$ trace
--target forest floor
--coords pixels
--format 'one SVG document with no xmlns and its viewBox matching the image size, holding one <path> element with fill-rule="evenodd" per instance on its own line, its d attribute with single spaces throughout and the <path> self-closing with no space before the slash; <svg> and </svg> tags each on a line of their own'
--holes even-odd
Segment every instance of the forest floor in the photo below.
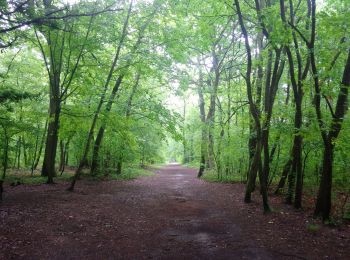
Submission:
<svg viewBox="0 0 350 260">
<path fill-rule="evenodd" d="M 4 200 L 0 206 L 0 259 L 325 259 L 350 259 L 350 226 L 345 224 L 336 228 L 315 225 L 308 212 L 295 210 L 291 207 L 282 204 L 279 197 L 270 198 L 274 212 L 266 215 L 262 214 L 259 195 L 255 193 L 254 202 L 248 205 L 241 202 L 244 189 L 243 184 L 230 184 L 210 183 L 196 179 L 196 170 L 182 167 L 178 165 L 170 165 L 156 170 L 153 177 L 144 177 L 130 181 L 99 181 L 85 180 L 78 182 L 75 193 L 64 191 L 68 183 L 62 182 L 55 185 L 22 185 L 15 187 L 5 186 Z"/>
</svg>

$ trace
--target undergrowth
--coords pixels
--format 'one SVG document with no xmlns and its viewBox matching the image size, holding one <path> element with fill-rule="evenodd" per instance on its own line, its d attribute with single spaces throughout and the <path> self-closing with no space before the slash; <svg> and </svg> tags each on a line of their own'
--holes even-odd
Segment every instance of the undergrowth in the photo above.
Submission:
<svg viewBox="0 0 350 260">
<path fill-rule="evenodd" d="M 206 170 L 203 175 L 202 178 L 204 180 L 211 182 L 231 183 L 243 182 L 242 181 L 242 179 L 240 175 L 236 175 L 232 174 L 228 175 L 224 174 L 219 174 L 214 170 Z"/>
<path fill-rule="evenodd" d="M 97 175 L 92 176 L 84 171 L 79 178 L 83 179 L 96 180 L 96 181 L 103 180 L 130 180 L 145 176 L 152 176 L 155 174 L 151 171 L 146 169 L 133 166 L 134 167 L 127 167 L 123 170 L 121 174 L 117 175 L 114 169 L 109 169 L 104 171 Z M 22 171 L 21 173 L 15 172 L 9 172 L 5 179 L 5 183 L 7 183 L 13 186 L 22 185 L 36 185 L 45 184 L 47 181 L 47 177 L 41 176 L 39 172 L 34 173 L 36 174 L 31 175 L 29 171 Z M 58 174 L 54 179 L 55 182 L 64 181 L 70 181 L 75 171 L 65 172 L 62 175 Z"/>
<path fill-rule="evenodd" d="M 148 176 L 152 176 L 155 174 L 149 170 L 142 168 L 138 168 L 134 167 L 132 168 L 127 168 L 123 170 L 122 174 L 118 175 L 114 174 L 109 176 L 111 179 L 116 180 L 130 180 L 135 179 L 141 177 Z"/>
</svg>

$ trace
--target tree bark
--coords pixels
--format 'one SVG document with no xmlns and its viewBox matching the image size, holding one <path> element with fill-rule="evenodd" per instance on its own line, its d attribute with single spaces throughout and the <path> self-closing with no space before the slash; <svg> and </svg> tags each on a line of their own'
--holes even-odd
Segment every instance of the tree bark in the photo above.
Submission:
<svg viewBox="0 0 350 260">
<path fill-rule="evenodd" d="M 39 147 L 38 151 L 34 154 L 33 159 L 31 171 L 32 176 L 35 169 L 36 169 L 39 163 L 41 157 L 42 151 L 44 144 L 47 131 L 48 123 L 48 119 L 46 119 L 44 130 L 42 136 Z"/>
<path fill-rule="evenodd" d="M 207 148 L 206 141 L 207 143 L 206 137 L 207 139 L 206 125 L 205 104 L 203 92 L 203 75 L 201 70 L 199 66 L 198 65 L 199 73 L 199 83 L 197 87 L 197 91 L 199 100 L 199 108 L 201 123 L 201 138 L 200 159 L 200 165 L 199 170 L 197 176 L 198 178 L 202 177 L 205 169 L 206 161 L 206 154 Z M 198 58 L 198 62 L 199 64 L 199 60 Z"/>
<path fill-rule="evenodd" d="M 135 82 L 133 86 L 127 102 L 125 114 L 125 118 L 128 119 L 130 118 L 132 109 L 132 104 L 135 93 L 136 94 L 139 84 L 141 76 L 141 72 L 139 71 L 136 76 Z M 122 174 L 122 167 L 124 159 L 124 154 L 125 146 L 123 142 L 120 149 L 120 153 L 117 160 L 117 166 L 116 164 L 117 169 L 116 170 L 116 174 L 118 175 Z"/>
<path fill-rule="evenodd" d="M 8 161 L 9 143 L 9 138 L 6 127 L 3 125 L 2 125 L 4 132 L 4 140 L 3 155 L 2 164 L 3 168 L 2 173 L 0 180 L 0 202 L 1 202 L 3 198 L 2 199 L 3 190 L 4 192 L 3 184 L 6 177 L 6 174 L 8 166 Z"/>
<path fill-rule="evenodd" d="M 290 169 L 291 171 L 292 161 L 293 163 L 292 159 L 289 159 L 285 165 L 283 169 L 282 175 L 275 191 L 274 194 L 279 194 L 281 190 L 282 189 L 284 188 L 286 179 L 289 175 Z"/>
<path fill-rule="evenodd" d="M 59 87 L 54 87 L 54 96 L 50 98 L 50 105 L 49 118 L 47 138 L 46 137 L 45 154 L 42 169 L 42 176 L 48 176 L 47 184 L 52 184 L 54 183 L 53 179 L 56 175 L 55 166 L 55 162 L 56 154 L 58 139 L 59 121 L 61 109 L 60 105 L 61 106 L 59 98 Z"/>
</svg>

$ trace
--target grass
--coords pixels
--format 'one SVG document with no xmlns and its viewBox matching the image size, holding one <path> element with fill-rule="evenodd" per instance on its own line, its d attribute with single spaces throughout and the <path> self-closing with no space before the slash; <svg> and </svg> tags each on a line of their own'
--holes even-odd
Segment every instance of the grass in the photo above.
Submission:
<svg viewBox="0 0 350 260">
<path fill-rule="evenodd" d="M 195 162 L 193 161 L 191 162 L 190 162 L 184 165 L 185 166 L 189 168 L 198 169 L 199 169 L 199 164 L 200 166 L 199 162 Z"/>
<path fill-rule="evenodd" d="M 315 233 L 319 231 L 321 227 L 319 226 L 321 225 L 315 224 L 311 223 L 313 224 L 308 224 L 306 228 L 309 232 Z"/>
<path fill-rule="evenodd" d="M 228 175 L 222 174 L 224 175 L 219 176 L 215 170 L 209 170 L 205 171 L 202 177 L 202 179 L 207 181 L 210 182 L 229 183 L 234 183 L 241 182 L 241 176 L 236 174 Z"/>
<path fill-rule="evenodd" d="M 164 163 L 155 163 L 157 164 L 146 165 L 145 168 L 158 169 L 160 169 L 166 166 L 168 164 Z"/>
<path fill-rule="evenodd" d="M 109 170 L 109 174 L 107 177 L 102 173 L 96 176 L 92 176 L 84 172 L 81 177 L 85 179 L 96 180 L 96 181 L 103 180 L 130 180 L 145 176 L 153 176 L 154 174 L 152 171 L 145 169 L 133 166 L 129 166 L 124 169 L 121 175 L 116 175 L 114 170 Z M 19 171 L 9 170 L 4 182 L 14 186 L 22 184 L 25 185 L 36 185 L 45 184 L 47 181 L 47 177 L 42 177 L 38 171 L 32 176 L 30 172 L 25 170 Z M 54 179 L 55 182 L 62 181 L 70 181 L 73 175 L 74 171 L 64 172 L 62 175 L 58 174 Z"/>
<path fill-rule="evenodd" d="M 132 180 L 140 177 L 149 176 L 153 176 L 154 174 L 153 172 L 146 169 L 133 167 L 131 167 L 123 169 L 122 174 L 118 175 L 114 174 L 115 175 L 110 175 L 111 179 L 116 180 Z"/>
<path fill-rule="evenodd" d="M 29 171 L 27 172 L 16 173 L 10 172 L 8 173 L 5 179 L 5 183 L 8 183 L 14 185 L 22 184 L 29 185 L 36 185 L 43 184 L 47 182 L 47 177 L 44 177 L 39 174 L 34 174 L 32 177 Z M 55 181 L 60 181 L 69 180 L 72 176 L 72 174 L 68 173 L 64 173 L 60 176 L 59 174 L 56 178 L 55 176 Z"/>
</svg>

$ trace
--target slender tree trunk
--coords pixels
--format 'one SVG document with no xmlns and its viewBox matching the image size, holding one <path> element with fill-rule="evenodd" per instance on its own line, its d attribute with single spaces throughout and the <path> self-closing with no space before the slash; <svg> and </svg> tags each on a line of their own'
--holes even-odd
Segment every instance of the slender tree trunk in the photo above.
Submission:
<svg viewBox="0 0 350 260">
<path fill-rule="evenodd" d="M 26 147 L 26 142 L 24 136 L 22 136 L 22 143 L 23 153 L 24 163 L 24 167 L 27 167 L 28 165 L 28 159 Z"/>
<path fill-rule="evenodd" d="M 131 114 L 132 108 L 132 104 L 135 93 L 136 94 L 139 84 L 141 76 L 140 70 L 136 76 L 135 82 L 133 86 L 130 94 L 128 99 L 125 114 L 125 118 L 128 119 L 129 119 Z M 125 148 L 126 148 L 124 143 L 122 143 L 122 145 L 120 149 L 120 154 L 118 157 L 116 168 L 116 174 L 118 175 L 122 174 L 122 167 L 124 158 L 124 154 Z"/>
<path fill-rule="evenodd" d="M 295 128 L 298 131 L 294 137 L 294 142 L 295 146 L 293 150 L 293 161 L 292 172 L 294 168 L 295 170 L 296 177 L 295 196 L 294 203 L 294 207 L 298 209 L 301 208 L 302 204 L 302 198 L 303 182 L 302 161 L 302 148 L 303 138 L 300 132 L 301 127 L 302 123 L 302 115 L 301 104 L 298 104 L 296 109 L 295 124 Z"/>
<path fill-rule="evenodd" d="M 208 151 L 207 149 L 208 154 L 207 159 L 207 163 L 208 169 L 213 169 L 215 166 L 215 160 L 214 143 L 214 123 L 210 123 L 208 126 Z"/>
<path fill-rule="evenodd" d="M 106 126 L 106 120 L 104 120 L 104 121 L 98 132 L 98 134 L 95 141 L 93 149 L 93 153 L 91 165 L 90 172 L 92 175 L 96 174 L 96 170 L 98 169 L 98 159 L 99 153 L 103 138 Z M 111 110 L 116 94 L 118 91 L 122 82 L 124 75 L 120 75 L 116 81 L 115 85 L 113 89 L 109 100 L 106 106 L 106 115 L 108 118 L 109 113 Z"/>
<path fill-rule="evenodd" d="M 321 180 L 318 194 L 317 199 L 315 211 L 314 213 L 316 216 L 321 215 L 323 218 L 325 220 L 329 218 L 331 210 L 331 202 L 332 180 L 333 164 L 334 146 L 331 140 L 325 144 L 322 167 L 321 176 Z"/>
<path fill-rule="evenodd" d="M 23 138 L 19 137 L 17 144 L 17 169 L 20 169 L 21 165 L 21 153 L 22 139 Z"/>
<path fill-rule="evenodd" d="M 302 188 L 302 137 L 300 132 L 302 121 L 301 101 L 296 100 L 295 103 L 296 103 L 294 123 L 295 130 L 293 142 L 292 155 L 292 163 L 291 170 L 288 177 L 288 189 L 286 197 L 286 204 L 292 204 L 293 202 L 294 192 L 295 196 L 294 204 L 296 208 L 301 208 Z M 297 178 L 297 185 L 294 183 Z M 298 195 L 296 194 L 298 191 Z"/>
<path fill-rule="evenodd" d="M 207 136 L 205 128 L 205 126 L 202 126 L 201 135 L 201 143 L 200 160 L 200 164 L 199 171 L 197 176 L 198 178 L 202 177 L 205 169 L 206 163 L 206 155 L 207 147 L 206 142 L 207 142 L 206 138 Z"/>
<path fill-rule="evenodd" d="M 63 173 L 67 164 L 68 160 L 68 150 L 70 139 L 71 138 L 70 136 L 65 144 L 62 139 L 60 142 L 60 164 L 59 169 L 61 177 Z"/>
<path fill-rule="evenodd" d="M 31 176 L 33 176 L 34 170 L 34 164 L 37 156 L 39 143 L 39 135 L 37 135 L 36 138 L 35 144 L 34 151 L 31 162 Z M 39 131 L 39 126 L 38 129 Z"/>
<path fill-rule="evenodd" d="M 40 143 L 39 149 L 37 153 L 37 156 L 34 156 L 33 160 L 32 169 L 32 175 L 34 171 L 37 167 L 39 163 L 41 157 L 42 151 L 44 144 L 47 130 L 48 124 L 48 120 L 46 120 L 45 125 L 45 126 L 42 137 Z"/>
<path fill-rule="evenodd" d="M 267 213 L 271 211 L 268 201 L 267 183 L 266 177 L 267 177 L 262 169 L 261 161 L 260 159 L 259 172 L 259 176 L 260 188 L 261 194 L 263 201 L 263 208 L 265 213 Z M 261 149 L 260 147 L 259 149 Z"/>
<path fill-rule="evenodd" d="M 61 173 L 64 168 L 65 160 L 65 146 L 63 140 L 60 140 L 60 157 L 59 170 Z"/>
<path fill-rule="evenodd" d="M 257 135 L 255 127 L 254 119 L 250 116 L 249 131 L 248 147 L 249 153 L 249 168 L 250 168 L 253 162 L 255 151 L 256 153 L 257 139 Z M 254 182 L 254 186 L 252 186 L 252 193 L 255 189 L 255 178 L 254 180 L 251 180 Z M 249 171 L 248 169 L 247 176 L 247 180 L 249 177 Z M 256 178 L 256 176 L 254 177 Z"/>
<path fill-rule="evenodd" d="M 289 159 L 285 165 L 284 166 L 282 174 L 280 180 L 274 193 L 275 194 L 279 194 L 282 189 L 284 188 L 285 184 L 286 181 L 292 166 L 292 159 Z"/>
<path fill-rule="evenodd" d="M 3 165 L 2 175 L 0 181 L 0 202 L 1 202 L 3 198 L 2 197 L 4 189 L 3 186 L 4 181 L 6 177 L 6 174 L 8 166 L 8 161 L 9 143 L 9 139 L 6 128 L 3 126 L 2 126 L 4 130 L 4 141 L 3 154 L 2 167 Z"/>
<path fill-rule="evenodd" d="M 248 178 L 246 186 L 244 201 L 247 203 L 251 203 L 251 193 L 255 190 L 255 186 L 256 180 L 261 163 L 261 139 L 260 141 L 258 136 L 257 141 L 257 143 L 256 143 L 254 156 L 248 172 Z"/>
<path fill-rule="evenodd" d="M 212 54 L 213 62 L 213 70 L 215 74 L 214 80 L 211 84 L 210 102 L 207 116 L 205 121 L 207 125 L 208 141 L 208 150 L 207 165 L 209 169 L 214 169 L 215 167 L 215 162 L 214 141 L 215 119 L 217 94 L 220 78 L 220 71 L 218 57 L 215 51 L 215 46 L 213 46 Z"/>
<path fill-rule="evenodd" d="M 98 163 L 99 158 L 98 158 L 101 145 L 104 134 L 105 128 L 104 126 L 101 126 L 99 129 L 97 136 L 94 143 L 92 160 L 90 169 L 90 173 L 93 175 L 97 173 L 96 172 L 98 168 L 99 162 Z"/>
<path fill-rule="evenodd" d="M 198 65 L 199 75 L 199 83 L 197 87 L 197 90 L 199 102 L 199 108 L 201 124 L 201 138 L 200 159 L 200 163 L 199 170 L 197 176 L 199 178 L 203 176 L 205 169 L 206 163 L 207 143 L 206 119 L 205 110 L 205 102 L 203 92 L 203 75 L 201 70 L 200 65 Z M 200 64 L 200 60 L 198 57 L 198 64 Z"/>
<path fill-rule="evenodd" d="M 122 156 L 119 156 L 116 167 L 116 173 L 117 175 L 121 175 L 122 174 L 122 170 L 123 160 Z"/>
<path fill-rule="evenodd" d="M 58 139 L 59 121 L 61 109 L 61 101 L 58 97 L 58 93 L 56 93 L 55 97 L 50 98 L 50 117 L 48 125 L 48 132 L 46 141 L 45 152 L 44 160 L 42 170 L 42 176 L 48 176 L 47 184 L 54 184 L 53 178 L 56 174 L 55 167 L 56 151 L 57 149 Z M 60 89 L 56 89 L 57 92 Z"/>
</svg>

